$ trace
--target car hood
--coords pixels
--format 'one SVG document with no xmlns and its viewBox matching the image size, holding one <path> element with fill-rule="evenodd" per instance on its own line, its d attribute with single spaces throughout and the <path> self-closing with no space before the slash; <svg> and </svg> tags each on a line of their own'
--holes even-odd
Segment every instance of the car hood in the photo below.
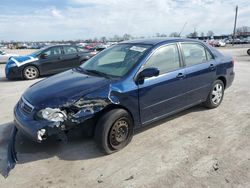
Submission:
<svg viewBox="0 0 250 188">
<path fill-rule="evenodd" d="M 80 72 L 73 70 L 68 71 L 64 72 L 40 81 L 36 83 L 26 90 L 23 96 L 24 98 L 37 108 L 52 107 L 59 107 L 64 106 L 71 105 L 81 97 L 103 87 L 109 87 L 110 80 L 106 79 L 107 78 L 93 76 L 84 74 Z"/>
<path fill-rule="evenodd" d="M 14 62 L 15 62 L 18 67 L 24 65 L 28 63 L 34 62 L 40 59 L 36 58 L 38 57 L 34 57 L 32 56 L 29 55 L 25 56 L 14 56 L 9 59 Z"/>
</svg>

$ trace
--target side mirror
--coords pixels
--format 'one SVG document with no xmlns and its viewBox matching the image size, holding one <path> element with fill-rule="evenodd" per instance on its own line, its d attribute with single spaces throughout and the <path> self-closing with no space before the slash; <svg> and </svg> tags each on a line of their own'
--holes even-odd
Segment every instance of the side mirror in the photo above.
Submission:
<svg viewBox="0 0 250 188">
<path fill-rule="evenodd" d="M 160 72 L 158 68 L 147 68 L 143 70 L 138 74 L 137 78 L 137 82 L 140 84 L 142 84 L 144 82 L 144 78 L 148 78 L 158 76 Z"/>
<path fill-rule="evenodd" d="M 41 54 L 40 57 L 42 59 L 46 59 L 47 58 L 47 54 Z"/>
<path fill-rule="evenodd" d="M 151 77 L 158 76 L 160 72 L 159 69 L 155 68 L 148 68 L 144 69 L 144 70 L 140 72 L 138 76 L 140 77 L 138 78 L 147 78 Z"/>
</svg>

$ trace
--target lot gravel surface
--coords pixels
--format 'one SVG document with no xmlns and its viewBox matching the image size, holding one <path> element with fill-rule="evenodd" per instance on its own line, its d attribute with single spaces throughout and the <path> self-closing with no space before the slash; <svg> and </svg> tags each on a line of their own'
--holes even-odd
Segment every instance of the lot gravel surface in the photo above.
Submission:
<svg viewBox="0 0 250 188">
<path fill-rule="evenodd" d="M 72 132 L 67 143 L 52 139 L 40 144 L 33 143 L 22 135 L 18 134 L 16 143 L 19 161 L 15 168 L 11 171 L 7 179 L 0 175 L 0 188 L 21 187 L 103 187 L 192 187 L 250 187 L 250 61 L 250 57 L 246 53 L 246 48 L 221 48 L 221 52 L 233 55 L 236 59 L 235 68 L 236 76 L 233 85 L 225 93 L 224 100 L 218 109 L 208 110 L 200 105 L 153 124 L 146 130 L 137 133 L 130 144 L 122 151 L 109 155 L 103 155 L 92 139 L 83 136 L 77 132 Z M 4 78 L 4 65 L 0 65 L 0 173 L 3 174 L 6 166 L 6 150 L 13 118 L 12 114 L 13 108 L 23 92 L 32 84 L 40 80 L 42 78 L 32 81 L 9 81 Z"/>
</svg>

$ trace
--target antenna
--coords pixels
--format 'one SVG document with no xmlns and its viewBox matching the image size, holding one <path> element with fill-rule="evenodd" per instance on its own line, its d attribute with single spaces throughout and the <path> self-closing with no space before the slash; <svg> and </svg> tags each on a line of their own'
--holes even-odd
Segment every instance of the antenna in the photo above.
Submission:
<svg viewBox="0 0 250 188">
<path fill-rule="evenodd" d="M 185 22 L 178 36 L 180 37 L 187 23 L 188 22 Z"/>
</svg>

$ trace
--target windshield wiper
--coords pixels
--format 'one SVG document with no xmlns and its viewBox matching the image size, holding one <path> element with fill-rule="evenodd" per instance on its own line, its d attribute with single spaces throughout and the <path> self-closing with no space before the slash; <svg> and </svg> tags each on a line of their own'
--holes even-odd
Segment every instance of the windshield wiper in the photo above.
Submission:
<svg viewBox="0 0 250 188">
<path fill-rule="evenodd" d="M 105 77 L 109 79 L 111 78 L 111 76 L 105 73 L 92 69 L 83 69 L 84 71 L 100 76 Z"/>
</svg>

